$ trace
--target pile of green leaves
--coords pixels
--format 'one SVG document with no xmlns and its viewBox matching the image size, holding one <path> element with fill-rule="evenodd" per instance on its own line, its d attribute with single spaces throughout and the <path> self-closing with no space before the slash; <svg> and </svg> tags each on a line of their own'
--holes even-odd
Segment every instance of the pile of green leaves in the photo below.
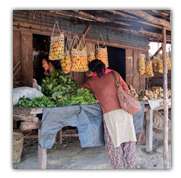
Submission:
<svg viewBox="0 0 181 178">
<path fill-rule="evenodd" d="M 24 107 L 29 108 L 44 107 L 56 107 L 55 103 L 54 102 L 51 98 L 44 96 L 40 97 L 35 97 L 35 98 L 31 100 L 28 98 L 24 98 L 24 97 L 19 99 L 18 103 L 14 106 L 16 107 Z"/>
<path fill-rule="evenodd" d="M 58 96 L 63 96 L 71 94 L 76 94 L 78 85 L 77 81 L 73 80 L 72 80 L 70 75 L 66 75 L 63 71 L 59 70 L 57 70 L 52 73 L 52 74 L 46 76 L 42 81 L 41 88 L 42 86 L 42 93 L 47 96 L 56 98 Z"/>
<path fill-rule="evenodd" d="M 77 94 L 76 95 L 72 97 L 71 104 L 71 105 L 78 104 L 86 104 L 84 105 L 88 104 L 92 104 L 99 103 L 99 101 L 95 98 L 94 94 L 87 89 L 81 88 L 80 87 L 77 91 Z"/>
<path fill-rule="evenodd" d="M 95 98 L 93 93 L 88 90 L 83 88 L 78 88 L 77 91 L 75 95 L 70 95 L 70 94 L 66 96 L 52 97 L 43 96 L 41 97 L 37 97 L 32 100 L 31 100 L 28 98 L 20 98 L 18 102 L 15 106 L 16 107 L 24 107 L 28 108 L 43 107 L 57 107 L 73 105 L 77 104 L 81 104 L 85 105 L 88 104 L 92 104 L 99 103 L 99 101 Z"/>
</svg>

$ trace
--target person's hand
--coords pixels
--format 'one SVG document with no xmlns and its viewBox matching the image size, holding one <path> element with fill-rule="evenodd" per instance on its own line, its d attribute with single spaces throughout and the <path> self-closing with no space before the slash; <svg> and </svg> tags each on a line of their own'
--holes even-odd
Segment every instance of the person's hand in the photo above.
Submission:
<svg viewBox="0 0 181 178">
<path fill-rule="evenodd" d="M 36 82 L 34 81 L 36 80 L 32 79 L 32 85 Z"/>
</svg>

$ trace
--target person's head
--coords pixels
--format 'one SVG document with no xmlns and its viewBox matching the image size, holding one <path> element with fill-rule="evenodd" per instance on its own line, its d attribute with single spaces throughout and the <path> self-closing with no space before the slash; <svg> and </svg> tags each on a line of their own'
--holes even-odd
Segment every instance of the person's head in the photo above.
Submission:
<svg viewBox="0 0 181 178">
<path fill-rule="evenodd" d="M 103 75 L 105 74 L 105 64 L 100 60 L 96 59 L 92 61 L 88 64 L 89 69 L 93 72 L 96 72 L 99 78 Z"/>
<path fill-rule="evenodd" d="M 42 66 L 46 72 L 47 71 L 48 71 L 50 67 L 49 66 L 49 60 L 47 55 L 45 55 L 41 57 L 42 61 Z"/>
</svg>

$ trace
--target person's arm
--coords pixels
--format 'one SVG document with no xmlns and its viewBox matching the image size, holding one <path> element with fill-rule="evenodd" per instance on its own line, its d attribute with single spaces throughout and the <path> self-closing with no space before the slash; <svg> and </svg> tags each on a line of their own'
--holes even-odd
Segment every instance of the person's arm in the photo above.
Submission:
<svg viewBox="0 0 181 178">
<path fill-rule="evenodd" d="M 89 79 L 86 83 L 79 85 L 79 88 L 89 89 L 87 90 L 92 91 L 92 89 Z"/>
</svg>

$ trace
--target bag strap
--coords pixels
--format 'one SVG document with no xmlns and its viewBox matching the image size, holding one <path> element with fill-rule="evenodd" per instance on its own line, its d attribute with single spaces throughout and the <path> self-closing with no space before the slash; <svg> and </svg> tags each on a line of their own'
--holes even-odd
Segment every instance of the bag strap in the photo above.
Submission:
<svg viewBox="0 0 181 178">
<path fill-rule="evenodd" d="M 52 34 L 53 37 L 56 26 L 56 24 L 61 35 L 60 27 L 59 29 L 58 21 L 55 21 Z"/>
<path fill-rule="evenodd" d="M 111 72 L 114 78 L 117 88 L 120 86 L 117 80 L 114 72 L 113 71 Z"/>
</svg>

